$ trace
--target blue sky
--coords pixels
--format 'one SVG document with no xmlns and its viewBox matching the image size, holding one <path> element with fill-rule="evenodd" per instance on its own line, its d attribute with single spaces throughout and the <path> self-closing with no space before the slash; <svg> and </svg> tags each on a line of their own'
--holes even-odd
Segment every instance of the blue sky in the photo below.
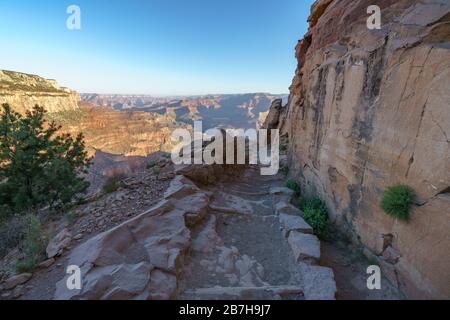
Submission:
<svg viewBox="0 0 450 320">
<path fill-rule="evenodd" d="M 261 92 L 287 93 L 295 70 L 294 46 L 306 31 L 310 5 L 314 0 L 136 0 L 103 0 L 41 1 L 1 0 L 0 5 L 0 38 L 2 45 L 0 52 L 0 68 L 36 74 L 48 78 L 56 79 L 60 84 L 82 92 L 166 95 L 191 95 L 195 94 Z M 67 7 L 73 3 L 81 8 L 81 30 L 70 30 L 66 29 Z"/>
</svg>

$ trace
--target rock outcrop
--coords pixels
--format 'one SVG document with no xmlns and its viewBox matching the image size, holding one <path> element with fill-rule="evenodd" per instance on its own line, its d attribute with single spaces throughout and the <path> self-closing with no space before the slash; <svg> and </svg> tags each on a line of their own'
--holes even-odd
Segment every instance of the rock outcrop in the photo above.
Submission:
<svg viewBox="0 0 450 320">
<path fill-rule="evenodd" d="M 0 104 L 7 103 L 11 105 L 15 111 L 22 114 L 31 109 L 37 104 L 45 107 L 48 112 L 58 112 L 79 109 L 77 104 L 80 99 L 79 95 L 75 92 L 69 89 L 59 86 L 55 80 L 48 80 L 38 76 L 22 73 L 4 70 L 0 70 Z"/>
<path fill-rule="evenodd" d="M 288 154 L 290 174 L 301 181 L 303 192 L 322 196 L 327 202 L 336 225 L 349 234 L 355 242 L 364 245 L 367 253 L 376 259 L 392 282 L 412 298 L 450 298 L 450 292 L 450 187 L 450 92 L 447 87 L 450 80 L 450 3 L 445 0 L 385 0 L 375 2 L 381 9 L 381 30 L 369 30 L 366 24 L 368 18 L 367 9 L 374 1 L 320 0 L 313 5 L 308 32 L 298 44 L 296 50 L 298 65 L 291 88 L 288 106 L 282 113 L 275 107 L 271 113 L 282 114 L 278 121 L 286 126 L 290 142 Z M 419 194 L 409 223 L 400 222 L 386 215 L 378 206 L 385 187 L 400 183 L 410 185 Z"/>
<path fill-rule="evenodd" d="M 140 156 L 145 157 L 150 154 L 159 151 L 170 151 L 175 144 L 171 139 L 172 130 L 176 128 L 189 128 L 186 124 L 177 122 L 173 116 L 140 111 L 119 111 L 84 103 L 80 103 L 79 109 L 71 111 L 67 111 L 49 114 L 49 118 L 62 125 L 64 131 L 73 135 L 83 132 L 90 155 L 94 155 L 97 149 L 112 154 L 130 156 Z"/>
<path fill-rule="evenodd" d="M 92 238 L 78 247 L 70 253 L 69 264 L 79 266 L 83 275 L 82 290 L 68 290 L 66 285 L 67 279 L 61 280 L 57 285 L 55 299 L 167 299 L 174 298 L 178 289 L 177 278 L 184 255 L 189 247 L 191 239 L 190 231 L 186 224 L 187 220 L 195 221 L 204 217 L 209 201 L 209 195 L 200 191 L 191 181 L 179 175 L 173 181 L 165 195 L 165 200 L 146 212 L 112 229 Z"/>
</svg>

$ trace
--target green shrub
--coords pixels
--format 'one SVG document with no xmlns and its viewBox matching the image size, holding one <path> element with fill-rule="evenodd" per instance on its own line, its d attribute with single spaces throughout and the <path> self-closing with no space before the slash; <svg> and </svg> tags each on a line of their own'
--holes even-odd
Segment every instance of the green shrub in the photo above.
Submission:
<svg viewBox="0 0 450 320">
<path fill-rule="evenodd" d="M 320 198 L 318 197 L 303 197 L 305 198 L 300 198 L 298 201 L 299 208 L 303 211 L 310 209 L 314 210 L 318 210 L 322 212 L 328 213 L 328 209 L 325 202 Z"/>
<path fill-rule="evenodd" d="M 43 256 L 47 243 L 47 238 L 44 234 L 39 221 L 37 217 L 31 216 L 29 220 L 22 249 L 24 254 L 24 259 L 18 261 L 16 267 L 19 272 L 27 272 L 31 271 L 36 268 L 37 265 Z"/>
<path fill-rule="evenodd" d="M 284 165 L 280 170 L 283 174 L 287 176 L 289 172 L 289 167 L 286 165 Z"/>
<path fill-rule="evenodd" d="M 161 171 L 161 169 L 157 167 L 154 167 L 156 168 L 152 168 L 154 169 L 152 170 L 155 175 L 158 175 Z"/>
<path fill-rule="evenodd" d="M 283 144 L 281 145 L 280 146 L 280 151 L 285 152 L 283 151 L 287 151 L 288 147 L 287 145 Z"/>
<path fill-rule="evenodd" d="M 410 215 L 411 207 L 415 198 L 415 194 L 412 188 L 408 186 L 404 185 L 398 185 L 387 188 L 384 193 L 380 204 L 381 208 L 385 211 L 385 213 L 401 220 L 407 221 L 410 219 Z"/>
<path fill-rule="evenodd" d="M 0 258 L 5 256 L 9 251 L 17 246 L 22 240 L 24 236 L 26 225 L 24 221 L 24 217 L 15 216 L 4 222 L 0 226 Z"/>
<path fill-rule="evenodd" d="M 297 196 L 301 195 L 300 194 L 300 188 L 299 184 L 295 181 L 291 179 L 287 181 L 286 180 L 285 187 L 286 187 L 294 191 Z"/>
<path fill-rule="evenodd" d="M 300 208 L 304 213 L 303 217 L 308 224 L 313 228 L 315 233 L 318 237 L 322 239 L 326 238 L 328 231 L 329 218 L 328 214 L 328 210 L 326 204 L 323 200 L 318 197 L 310 197 L 308 198 L 300 198 L 298 204 Z"/>
<path fill-rule="evenodd" d="M 328 213 L 318 209 L 309 209 L 309 208 L 303 211 L 303 217 L 308 224 L 313 228 L 315 234 L 321 239 L 322 239 L 326 238 L 328 229 L 329 218 L 328 217 Z"/>
<path fill-rule="evenodd" d="M 119 186 L 117 179 L 118 178 L 112 177 L 107 180 L 107 181 L 104 185 L 102 189 L 105 194 L 108 194 L 117 191 L 117 190 Z"/>
</svg>

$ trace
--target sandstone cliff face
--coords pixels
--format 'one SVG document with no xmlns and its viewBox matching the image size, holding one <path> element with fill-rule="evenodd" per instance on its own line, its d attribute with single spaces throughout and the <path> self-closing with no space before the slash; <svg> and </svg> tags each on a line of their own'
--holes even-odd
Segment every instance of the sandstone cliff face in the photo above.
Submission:
<svg viewBox="0 0 450 320">
<path fill-rule="evenodd" d="M 279 121 L 281 128 L 290 134 L 289 161 L 291 174 L 301 181 L 304 191 L 321 195 L 327 202 L 336 224 L 356 241 L 369 249 L 365 251 L 377 259 L 387 277 L 412 298 L 450 298 L 450 149 L 450 3 L 445 0 L 414 1 L 410 0 L 355 1 L 351 0 L 320 0 L 313 4 L 309 31 L 296 47 L 298 64 L 287 108 Z M 399 183 L 407 184 L 417 192 L 418 198 L 409 223 L 404 223 L 387 216 L 378 206 L 385 187 Z M 369 30 L 366 25 L 368 5 L 377 4 L 382 10 L 382 30 Z"/>
<path fill-rule="evenodd" d="M 11 105 L 15 111 L 23 114 L 28 110 L 30 110 L 37 104 L 45 107 L 48 112 L 57 112 L 71 110 L 75 110 L 78 108 L 77 103 L 80 99 L 79 95 L 75 92 L 69 89 L 61 87 L 57 84 L 55 80 L 48 80 L 35 75 L 28 74 L 10 71 L 0 70 L 0 104 L 7 103 Z"/>
</svg>

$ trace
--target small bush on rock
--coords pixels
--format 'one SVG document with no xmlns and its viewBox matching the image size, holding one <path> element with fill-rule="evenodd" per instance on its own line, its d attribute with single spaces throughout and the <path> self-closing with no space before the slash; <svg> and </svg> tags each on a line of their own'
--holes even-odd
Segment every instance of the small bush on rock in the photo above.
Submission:
<svg viewBox="0 0 450 320">
<path fill-rule="evenodd" d="M 409 186 L 403 185 L 398 185 L 387 188 L 384 193 L 380 204 L 381 208 L 385 211 L 385 213 L 401 220 L 407 221 L 410 219 L 410 215 L 411 207 L 413 203 L 415 197 L 415 193 Z"/>
<path fill-rule="evenodd" d="M 308 224 L 312 227 L 315 233 L 318 237 L 322 239 L 326 238 L 328 231 L 329 220 L 328 211 L 326 204 L 323 200 L 318 197 L 313 197 L 309 198 L 299 198 L 299 206 L 303 213 L 303 217 Z"/>
<path fill-rule="evenodd" d="M 16 267 L 19 272 L 27 272 L 31 271 L 36 268 L 37 265 L 43 256 L 47 243 L 47 238 L 44 233 L 38 218 L 32 215 L 29 219 L 22 250 L 24 254 L 24 259 L 18 261 Z"/>
<path fill-rule="evenodd" d="M 19 216 L 15 216 L 10 219 L 0 224 L 0 258 L 5 256 L 9 251 L 17 246 L 22 240 L 24 236 L 25 228 L 26 226 L 24 222 L 24 217 Z"/>
<path fill-rule="evenodd" d="M 110 178 L 109 178 L 105 184 L 102 189 L 105 194 L 108 194 L 117 191 L 117 190 L 119 186 L 117 179 L 118 178 L 112 177 Z"/>
</svg>

